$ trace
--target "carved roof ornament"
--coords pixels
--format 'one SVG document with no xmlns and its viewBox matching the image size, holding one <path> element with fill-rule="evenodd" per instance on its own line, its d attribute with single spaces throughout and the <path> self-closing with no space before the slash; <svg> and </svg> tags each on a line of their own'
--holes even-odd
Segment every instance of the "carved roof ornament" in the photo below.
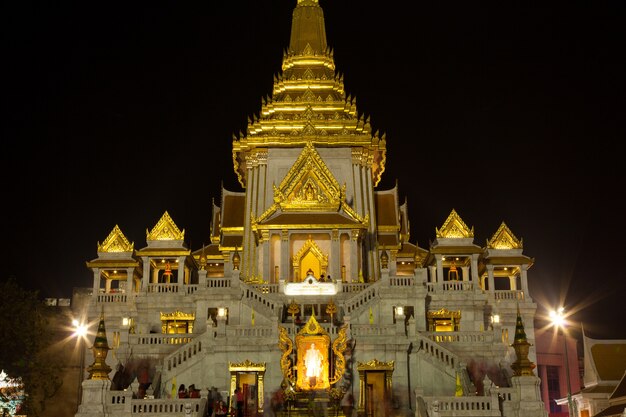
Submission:
<svg viewBox="0 0 626 417">
<path fill-rule="evenodd" d="M 463 221 L 454 209 L 453 209 L 448 217 L 440 229 L 436 229 L 436 238 L 474 238 L 474 229 L 472 226 L 471 230 Z"/>
<path fill-rule="evenodd" d="M 118 225 L 115 226 L 103 243 L 98 242 L 97 246 L 98 248 L 98 252 L 106 253 L 110 253 L 131 252 L 134 250 L 134 242 L 130 243 L 122 232 Z"/>
<path fill-rule="evenodd" d="M 487 239 L 487 248 L 492 249 L 523 249 L 523 240 L 516 237 L 506 225 L 503 221 L 498 230 L 494 234 L 491 239 Z"/>
<path fill-rule="evenodd" d="M 151 231 L 146 230 L 147 238 L 148 241 L 155 240 L 184 240 L 184 228 L 181 232 L 170 216 L 166 210 L 161 218 Z"/>
</svg>

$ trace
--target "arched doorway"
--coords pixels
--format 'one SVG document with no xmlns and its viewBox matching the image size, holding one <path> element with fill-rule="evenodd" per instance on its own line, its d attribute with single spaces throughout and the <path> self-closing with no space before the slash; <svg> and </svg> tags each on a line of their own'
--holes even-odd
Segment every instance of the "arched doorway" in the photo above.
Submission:
<svg viewBox="0 0 626 417">
<path fill-rule="evenodd" d="M 319 279 L 322 274 L 326 275 L 328 264 L 328 255 L 324 255 L 322 251 L 315 241 L 310 238 L 307 239 L 302 247 L 292 259 L 292 264 L 295 276 L 294 281 L 298 282 L 303 280 L 308 275 L 307 272 L 311 269 L 313 276 Z"/>
</svg>

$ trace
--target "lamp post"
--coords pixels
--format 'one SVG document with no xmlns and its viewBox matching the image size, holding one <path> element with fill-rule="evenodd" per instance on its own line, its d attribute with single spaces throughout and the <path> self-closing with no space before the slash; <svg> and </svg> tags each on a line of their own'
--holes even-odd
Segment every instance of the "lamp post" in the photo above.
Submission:
<svg viewBox="0 0 626 417">
<path fill-rule="evenodd" d="M 565 331 L 566 322 L 564 314 L 564 307 L 560 307 L 555 311 L 550 311 L 550 319 L 558 334 L 558 330 L 561 328 L 564 342 L 564 352 L 567 386 L 568 415 L 572 416 L 576 416 L 576 413 L 573 404 L 571 392 L 571 386 L 570 375 L 567 340 L 566 336 Z"/>
<path fill-rule="evenodd" d="M 77 410 L 80 405 L 82 400 L 82 381 L 84 373 L 85 347 L 83 341 L 87 335 L 88 325 L 80 322 L 76 319 L 72 320 L 73 335 L 77 340 L 77 344 L 80 354 L 80 359 L 78 380 L 77 397 Z"/>
</svg>

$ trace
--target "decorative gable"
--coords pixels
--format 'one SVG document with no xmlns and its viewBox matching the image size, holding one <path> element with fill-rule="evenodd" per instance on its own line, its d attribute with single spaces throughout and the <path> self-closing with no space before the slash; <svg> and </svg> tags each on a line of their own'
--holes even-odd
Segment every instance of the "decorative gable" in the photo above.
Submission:
<svg viewBox="0 0 626 417">
<path fill-rule="evenodd" d="M 274 186 L 274 202 L 280 206 L 282 211 L 338 211 L 341 205 L 342 195 L 346 194 L 323 161 L 321 157 L 309 141 L 300 155 L 279 186 Z"/>
<path fill-rule="evenodd" d="M 473 226 L 470 230 L 463 221 L 454 209 L 453 209 L 441 228 L 442 229 L 436 229 L 436 238 L 474 238 L 474 231 Z"/>
<path fill-rule="evenodd" d="M 498 230 L 494 234 L 490 240 L 487 240 L 487 248 L 492 249 L 523 249 L 523 240 L 518 240 L 516 237 L 506 225 L 503 221 Z"/>
<path fill-rule="evenodd" d="M 134 242 L 130 243 L 122 232 L 118 225 L 115 226 L 103 243 L 98 242 L 98 252 L 103 253 L 111 253 L 132 252 L 134 248 Z"/>
<path fill-rule="evenodd" d="M 182 232 L 181 232 L 174 222 L 170 216 L 167 211 L 166 211 L 156 225 L 151 231 L 146 230 L 147 236 L 147 241 L 162 240 L 184 240 L 184 228 Z"/>
</svg>

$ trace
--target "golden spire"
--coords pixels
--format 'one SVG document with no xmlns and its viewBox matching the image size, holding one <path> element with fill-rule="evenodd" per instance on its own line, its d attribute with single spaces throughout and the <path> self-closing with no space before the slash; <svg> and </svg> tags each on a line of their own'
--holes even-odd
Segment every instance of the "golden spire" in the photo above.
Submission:
<svg viewBox="0 0 626 417">
<path fill-rule="evenodd" d="M 517 319 L 515 332 L 514 343 L 511 345 L 515 351 L 517 359 L 511 366 L 515 376 L 530 376 L 534 375 L 533 370 L 535 368 L 535 364 L 528 359 L 529 348 L 532 346 L 527 340 L 518 304 L 517 309 Z"/>
<path fill-rule="evenodd" d="M 307 142 L 326 147 L 353 147 L 353 157 L 363 160 L 371 169 L 373 185 L 377 185 L 385 168 L 386 156 L 386 137 L 372 131 L 369 118 L 358 114 L 355 99 L 345 94 L 343 77 L 336 74 L 333 53 L 327 44 L 323 11 L 316 0 L 299 0 L 293 12 L 290 43 L 283 57 L 282 73 L 274 77 L 272 96 L 263 99 L 260 113 L 249 119 L 247 131 L 233 138 L 233 159 L 234 169 L 242 186 L 246 186 L 247 164 L 256 157 L 255 149 L 274 147 L 303 147 Z"/>
<path fill-rule="evenodd" d="M 108 376 L 112 369 L 106 363 L 106 358 L 109 350 L 110 350 L 107 339 L 103 313 L 102 311 L 94 343 L 91 349 L 94 357 L 94 362 L 88 369 L 89 375 L 88 379 L 101 380 L 108 380 L 110 376 Z"/>
</svg>

